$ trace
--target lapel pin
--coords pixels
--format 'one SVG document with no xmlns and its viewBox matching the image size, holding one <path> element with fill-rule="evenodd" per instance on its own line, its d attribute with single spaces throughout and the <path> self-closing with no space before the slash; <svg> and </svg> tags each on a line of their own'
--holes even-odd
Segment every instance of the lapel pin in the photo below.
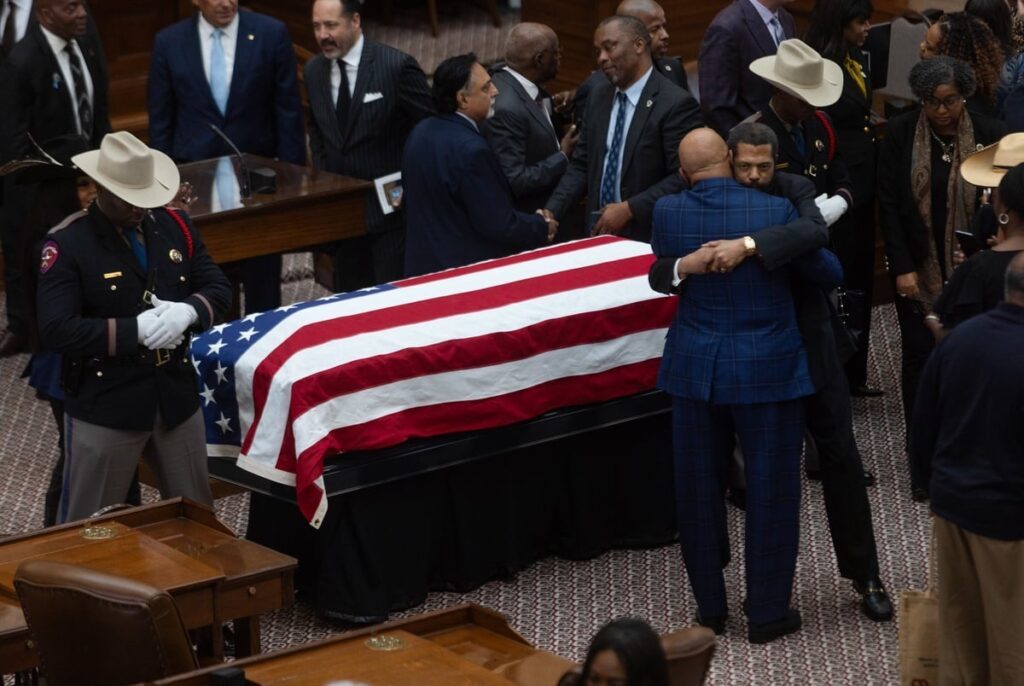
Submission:
<svg viewBox="0 0 1024 686">
<path fill-rule="evenodd" d="M 667 71 L 671 72 L 672 70 L 672 69 L 671 65 L 664 65 L 664 69 Z"/>
<path fill-rule="evenodd" d="M 254 41 L 255 38 L 253 34 L 248 34 L 247 38 L 248 38 L 249 41 Z"/>
<path fill-rule="evenodd" d="M 172 262 L 177 263 L 181 263 L 183 258 L 181 252 L 176 249 L 171 249 L 169 252 L 169 256 Z"/>
<path fill-rule="evenodd" d="M 818 152 L 820 152 L 824 151 L 824 144 L 821 139 L 816 139 L 815 142 L 815 148 L 816 148 Z"/>
<path fill-rule="evenodd" d="M 650 109 L 653 105 L 653 99 L 648 99 L 646 103 L 646 107 Z"/>
</svg>

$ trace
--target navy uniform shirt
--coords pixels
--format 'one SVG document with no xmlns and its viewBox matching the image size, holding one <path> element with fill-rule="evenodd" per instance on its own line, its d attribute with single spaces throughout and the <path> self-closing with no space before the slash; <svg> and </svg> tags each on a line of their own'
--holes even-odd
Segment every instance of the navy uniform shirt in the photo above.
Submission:
<svg viewBox="0 0 1024 686">
<path fill-rule="evenodd" d="M 145 295 L 148 290 L 163 301 L 183 301 L 193 306 L 199 315 L 195 328 L 205 330 L 230 307 L 232 287 L 206 251 L 200 237 L 184 213 L 177 213 L 188 229 L 184 230 L 164 208 L 148 212 L 142 223 L 148 262 L 145 271 L 118 228 L 93 203 L 87 211 L 75 213 L 49 232 L 42 249 L 37 295 L 40 333 L 44 347 L 65 355 L 64 381 L 67 413 L 73 418 L 111 428 L 129 430 L 151 430 L 158 410 L 165 424 L 174 427 L 199 409 L 194 369 L 186 353 L 188 339 L 174 351 L 151 351 L 139 344 L 136 317 L 148 306 Z"/>
</svg>

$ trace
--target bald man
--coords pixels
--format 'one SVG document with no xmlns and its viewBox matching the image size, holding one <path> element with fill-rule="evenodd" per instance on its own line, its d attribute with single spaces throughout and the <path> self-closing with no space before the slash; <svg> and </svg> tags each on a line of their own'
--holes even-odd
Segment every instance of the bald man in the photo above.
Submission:
<svg viewBox="0 0 1024 686">
<path fill-rule="evenodd" d="M 668 56 L 670 49 L 666 15 L 663 8 L 653 0 L 622 0 L 616 10 L 616 15 L 633 17 L 643 22 L 651 38 L 651 54 L 654 68 L 663 76 L 675 85 L 689 92 L 689 86 L 684 66 L 680 58 Z M 578 123 L 584 119 L 587 100 L 594 86 L 600 83 L 603 76 L 600 70 L 595 70 L 576 90 L 574 94 L 575 119 Z"/>
<path fill-rule="evenodd" d="M 551 28 L 543 24 L 526 22 L 513 27 L 506 42 L 505 65 L 491 75 L 499 93 L 494 102 L 494 116 L 482 127 L 482 131 L 497 155 L 503 171 L 511 186 L 516 210 L 532 212 L 542 207 L 566 170 L 578 137 L 575 125 L 562 136 L 554 116 L 551 97 L 543 86 L 556 76 L 560 65 L 561 51 L 557 35 Z"/>
<path fill-rule="evenodd" d="M 836 258 L 822 249 L 793 262 L 793 266 L 767 271 L 758 260 L 745 260 L 729 273 L 706 272 L 713 259 L 707 241 L 740 239 L 756 250 L 751 235 L 768 227 L 793 221 L 798 216 L 790 201 L 743 186 L 733 179 L 726 142 L 709 128 L 690 132 L 679 145 L 680 166 L 691 190 L 659 199 L 653 213 L 652 251 L 659 257 L 684 255 L 678 271 L 689 278 L 676 317 L 668 333 L 657 384 L 672 397 L 674 454 L 678 526 L 683 558 L 698 606 L 698 621 L 721 634 L 728 614 L 723 568 L 730 558 L 723 497 L 734 434 L 738 435 L 746 460 L 748 489 L 745 551 L 748 640 L 763 644 L 800 629 L 801 617 L 790 605 L 799 534 L 800 458 L 804 421 L 801 399 L 814 391 L 793 305 L 791 275 L 833 289 L 843 278 Z"/>
</svg>

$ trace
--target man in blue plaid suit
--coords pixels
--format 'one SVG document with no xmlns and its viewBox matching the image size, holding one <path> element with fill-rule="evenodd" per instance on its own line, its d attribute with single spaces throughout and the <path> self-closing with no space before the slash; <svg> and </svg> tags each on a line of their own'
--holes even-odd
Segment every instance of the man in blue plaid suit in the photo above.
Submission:
<svg viewBox="0 0 1024 686">
<path fill-rule="evenodd" d="M 672 396 L 678 524 L 683 558 L 698 605 L 698 621 L 722 633 L 728 612 L 722 569 L 730 558 L 723 494 L 734 434 L 738 434 L 747 462 L 746 560 L 748 636 L 752 643 L 765 643 L 801 628 L 800 614 L 789 606 L 797 552 L 800 490 L 799 465 L 804 423 L 800 399 L 814 392 L 797 323 L 789 269 L 765 270 L 757 260 L 746 260 L 730 273 L 705 273 L 711 262 L 711 249 L 703 245 L 712 240 L 742 238 L 752 253 L 757 249 L 749 235 L 767 227 L 792 222 L 798 215 L 790 202 L 743 186 L 733 180 L 726 143 L 710 129 L 699 129 L 685 136 L 679 147 L 681 168 L 692 190 L 660 199 L 654 209 L 652 247 L 658 257 L 683 255 L 680 272 L 701 275 L 689 281 L 667 338 L 657 385 Z M 791 263 L 798 276 L 830 289 L 841 283 L 842 273 L 835 255 L 820 249 Z"/>
</svg>

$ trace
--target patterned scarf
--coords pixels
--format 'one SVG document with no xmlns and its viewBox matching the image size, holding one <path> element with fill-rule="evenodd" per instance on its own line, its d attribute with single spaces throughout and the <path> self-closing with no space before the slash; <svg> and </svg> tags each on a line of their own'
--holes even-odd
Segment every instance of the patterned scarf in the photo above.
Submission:
<svg viewBox="0 0 1024 686">
<path fill-rule="evenodd" d="M 946 275 L 951 274 L 953 269 L 952 258 L 955 230 L 969 228 L 974 213 L 976 198 L 976 187 L 962 180 L 959 173 L 960 166 L 964 159 L 977 151 L 972 120 L 965 110 L 961 115 L 954 143 L 953 155 L 946 192 L 947 208 L 943 245 L 936 247 L 932 230 L 931 166 L 933 141 L 930 125 L 922 109 L 916 127 L 912 150 L 911 165 L 911 179 L 912 193 L 920 216 L 929 233 L 928 238 L 929 253 L 925 261 L 917 269 L 920 300 L 930 307 L 942 289 L 942 271 L 939 266 L 939 248 Z"/>
</svg>

